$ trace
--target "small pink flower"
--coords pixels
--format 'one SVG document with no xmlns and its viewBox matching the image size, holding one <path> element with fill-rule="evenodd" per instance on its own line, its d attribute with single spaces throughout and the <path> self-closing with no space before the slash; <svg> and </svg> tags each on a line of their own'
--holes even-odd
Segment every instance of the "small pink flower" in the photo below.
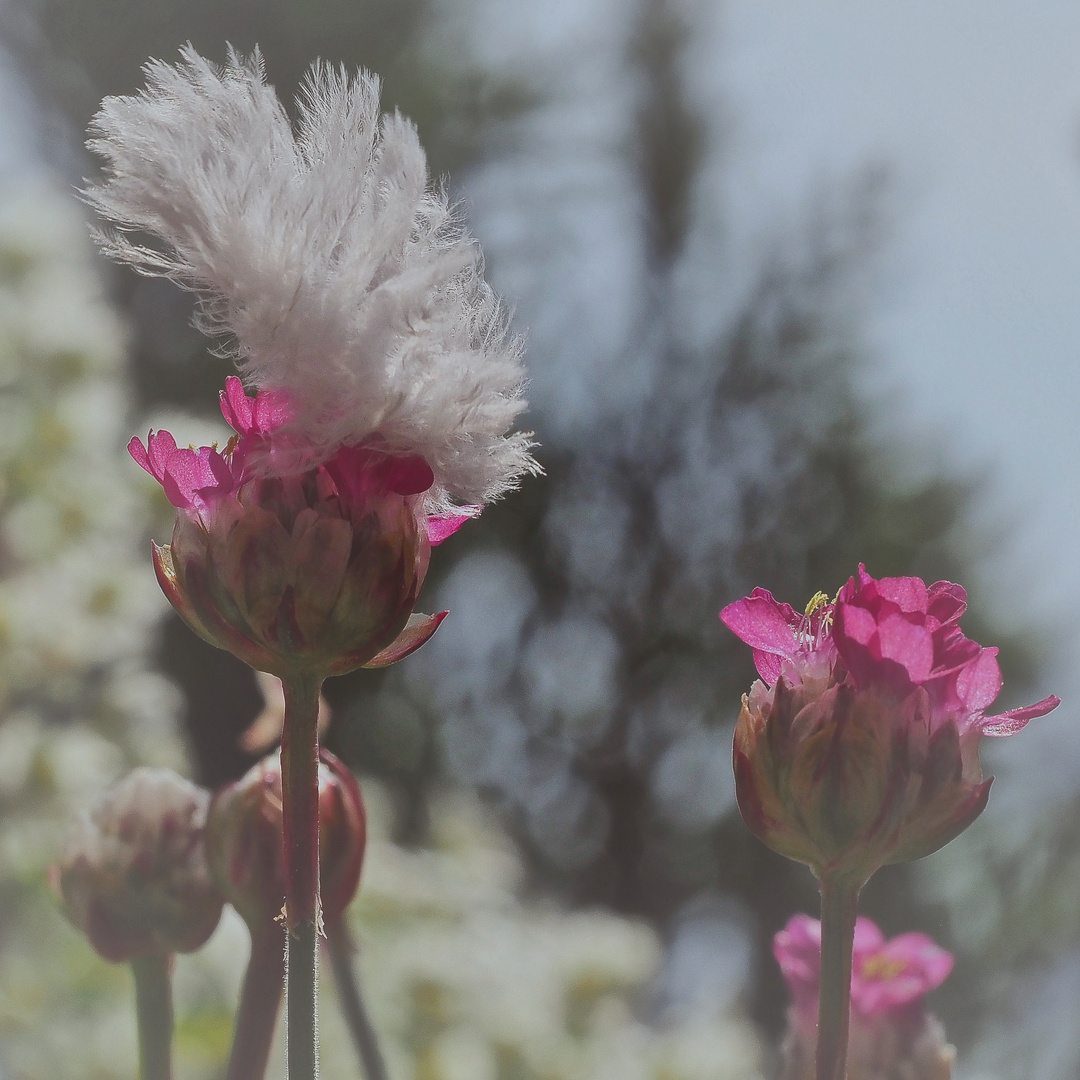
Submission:
<svg viewBox="0 0 1080 1080">
<path fill-rule="evenodd" d="M 929 587 L 915 577 L 873 579 L 860 564 L 857 577 L 848 580 L 833 603 L 822 603 L 806 616 L 774 598 L 767 590 L 758 587 L 746 598 L 727 606 L 720 614 L 726 626 L 753 648 L 755 664 L 763 681 L 772 686 L 781 675 L 786 660 L 797 673 L 814 659 L 834 667 L 839 659 L 852 684 L 862 688 L 889 687 L 901 698 L 919 685 L 928 691 L 935 726 L 947 718 L 991 736 L 1011 735 L 1060 704 L 1060 699 L 1052 695 L 1037 703 L 991 716 L 983 715 L 1001 691 L 1002 680 L 995 647 L 984 648 L 964 636 L 957 623 L 967 607 L 966 591 L 958 585 L 940 580 Z"/>
<path fill-rule="evenodd" d="M 158 480 L 178 513 L 171 545 L 155 548 L 155 568 L 166 595 L 193 629 L 212 643 L 230 650 L 257 669 L 281 675 L 299 667 L 334 675 L 361 666 L 383 666 L 407 655 L 430 637 L 445 615 L 413 616 L 413 607 L 427 571 L 429 547 L 448 538 L 477 510 L 470 507 L 454 514 L 427 515 L 423 506 L 434 475 L 422 456 L 390 453 L 377 443 L 342 446 L 326 461 L 288 427 L 291 405 L 282 392 L 246 396 L 239 379 L 230 376 L 221 395 L 221 411 L 236 433 L 225 447 L 180 448 L 168 431 L 151 432 L 145 444 L 134 438 L 128 448 L 135 461 Z"/>
<path fill-rule="evenodd" d="M 926 1009 L 925 996 L 944 982 L 953 968 L 953 957 L 923 933 L 906 933 L 888 941 L 871 920 L 862 916 L 856 921 L 850 991 L 850 1019 L 847 1076 L 852 1080 L 877 1080 L 884 1077 L 911 1080 L 949 1080 L 955 1055 L 939 1022 Z M 782 1080 L 814 1080 L 821 953 L 821 923 L 802 914 L 794 916 L 773 938 L 773 951 L 791 995 L 787 1033 L 784 1040 Z"/>
<path fill-rule="evenodd" d="M 874 922 L 865 916 L 856 921 L 851 986 L 852 1011 L 868 1017 L 919 1004 L 929 992 L 942 984 L 952 970 L 954 957 L 925 934 L 909 933 L 887 940 Z M 775 934 L 773 952 L 791 994 L 794 1008 L 816 1023 L 821 954 L 821 923 L 816 919 L 800 914 L 792 917 L 784 929 Z"/>
<path fill-rule="evenodd" d="M 220 396 L 222 415 L 237 434 L 222 453 L 215 447 L 178 447 L 169 431 L 149 432 L 145 446 L 136 436 L 129 441 L 128 451 L 137 464 L 161 483 L 168 499 L 176 509 L 196 512 L 205 525 L 215 501 L 234 493 L 246 481 L 270 473 L 287 461 L 285 471 L 302 472 L 315 464 L 313 453 L 291 434 L 280 429 L 292 418 L 287 396 L 280 392 L 260 392 L 249 398 L 239 378 L 230 375 Z M 433 482 L 433 474 L 423 459 L 415 455 L 392 455 L 373 448 L 344 447 L 324 465 L 345 491 L 355 499 L 381 485 L 400 494 L 425 493 Z M 480 512 L 480 506 L 468 506 L 459 513 L 425 515 L 429 544 L 436 547 Z"/>
<path fill-rule="evenodd" d="M 882 864 L 922 857 L 951 840 L 983 811 L 991 782 L 983 779 L 978 757 L 979 736 L 1012 734 L 1061 703 L 1053 695 L 1034 705 L 986 716 L 1002 685 L 996 648 L 984 648 L 964 636 L 958 625 L 967 603 L 963 588 L 945 581 L 928 586 L 914 577 L 873 579 L 862 566 L 831 603 L 819 594 L 802 615 L 761 588 L 721 611 L 721 618 L 752 650 L 761 679 L 744 698 L 733 753 L 739 806 L 750 829 L 776 851 L 808 864 L 819 874 L 835 868 L 867 878 Z"/>
</svg>

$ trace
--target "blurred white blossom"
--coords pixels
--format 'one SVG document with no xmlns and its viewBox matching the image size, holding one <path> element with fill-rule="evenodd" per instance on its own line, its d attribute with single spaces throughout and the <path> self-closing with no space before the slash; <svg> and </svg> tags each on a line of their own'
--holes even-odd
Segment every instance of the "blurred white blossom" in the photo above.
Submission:
<svg viewBox="0 0 1080 1080">
<path fill-rule="evenodd" d="M 123 456 L 130 403 L 125 383 L 125 332 L 104 298 L 82 216 L 71 197 L 42 184 L 0 190 L 0 896 L 5 932 L 0 939 L 0 1074 L 25 1080 L 74 1079 L 132 1074 L 135 1067 L 134 1023 L 126 971 L 103 964 L 61 915 L 45 884 L 45 873 L 73 813 L 91 806 L 103 789 L 138 762 L 183 768 L 185 757 L 175 725 L 180 703 L 177 688 L 147 667 L 158 621 L 166 608 L 142 548 L 152 508 L 138 473 Z"/>
<path fill-rule="evenodd" d="M 663 964 L 663 946 L 649 924 L 597 910 L 569 912 L 551 903 L 521 901 L 517 892 L 524 870 L 512 846 L 476 797 L 459 790 L 444 794 L 433 808 L 433 847 L 409 850 L 390 841 L 391 800 L 379 784 L 365 782 L 370 834 L 363 884 L 350 921 L 360 946 L 361 975 L 394 1080 L 604 1080 L 761 1080 L 761 1052 L 755 1031 L 733 997 L 713 1002 L 713 1007 L 675 1010 L 657 1019 L 650 1004 Z M 322 1070 L 328 1080 L 352 1080 L 356 1068 L 334 1010 L 331 987 L 323 986 L 328 999 L 319 1010 L 324 1042 Z"/>
</svg>

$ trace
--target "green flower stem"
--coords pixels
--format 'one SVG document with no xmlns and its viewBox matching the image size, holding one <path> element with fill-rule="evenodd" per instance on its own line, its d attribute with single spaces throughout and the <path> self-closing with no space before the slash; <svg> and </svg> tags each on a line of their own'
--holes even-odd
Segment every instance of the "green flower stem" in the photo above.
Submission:
<svg viewBox="0 0 1080 1080">
<path fill-rule="evenodd" d="M 283 990 L 285 938 L 280 926 L 275 924 L 252 934 L 251 950 L 238 1007 L 226 1080 L 264 1080 L 278 1018 Z"/>
<path fill-rule="evenodd" d="M 863 882 L 843 875 L 826 873 L 820 879 L 822 930 L 818 1033 L 816 1060 L 816 1080 L 845 1080 L 848 1038 L 853 945 L 858 898 Z"/>
<path fill-rule="evenodd" d="M 318 733 L 317 722 L 322 679 L 303 676 L 283 679 L 285 714 L 281 753 L 286 924 L 288 931 L 286 995 L 287 1080 L 317 1080 L 316 1011 L 317 967 L 317 941 L 321 919 L 319 907 Z"/>
<path fill-rule="evenodd" d="M 343 918 L 327 925 L 326 947 L 330 958 L 342 1010 L 367 1080 L 387 1080 L 387 1073 L 376 1035 L 364 1003 L 354 961 L 356 949 Z"/>
<path fill-rule="evenodd" d="M 133 958 L 131 964 L 134 977 L 141 1080 L 172 1080 L 172 1042 L 174 1022 L 171 981 L 171 955 L 152 954 Z"/>
</svg>

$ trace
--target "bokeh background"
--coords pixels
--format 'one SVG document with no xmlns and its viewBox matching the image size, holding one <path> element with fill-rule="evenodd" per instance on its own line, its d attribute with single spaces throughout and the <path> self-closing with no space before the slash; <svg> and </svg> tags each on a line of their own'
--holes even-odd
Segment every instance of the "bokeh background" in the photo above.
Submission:
<svg viewBox="0 0 1080 1080">
<path fill-rule="evenodd" d="M 816 910 L 813 879 L 748 836 L 735 811 L 729 742 L 751 659 L 717 622 L 718 608 L 760 584 L 800 606 L 819 588 L 832 593 L 855 570 L 959 579 L 972 593 L 968 635 L 1002 647 L 1007 707 L 1057 691 L 1067 704 L 1019 736 L 985 748 L 997 780 L 989 811 L 961 839 L 923 862 L 880 872 L 863 903 L 889 934 L 923 929 L 957 954 L 956 972 L 932 1000 L 958 1050 L 962 1080 L 1075 1080 L 1080 1057 L 1080 764 L 1074 746 L 1080 583 L 1075 374 L 1080 325 L 1080 10 L 1061 1 L 922 0 L 902 5 L 681 0 L 2 0 L 0 33 L 0 1079 L 133 1076 L 134 1031 L 127 971 L 104 964 L 60 917 L 44 878 L 65 821 L 135 763 L 170 764 L 212 788 L 251 764 L 238 739 L 263 705 L 249 671 L 198 641 L 169 614 L 145 557 L 148 536 L 168 536 L 170 508 L 122 451 L 129 435 L 163 423 L 192 443 L 219 436 L 215 394 L 228 370 L 190 326 L 191 299 L 170 284 L 121 272 L 92 254 L 75 188 L 95 169 L 80 143 L 101 95 L 135 91 L 145 58 L 172 59 L 185 40 L 213 59 L 260 44 L 271 80 L 287 100 L 315 56 L 382 73 L 385 106 L 408 114 L 486 250 L 489 276 L 529 335 L 530 413 L 545 471 L 437 551 L 422 608 L 453 612 L 435 640 L 397 668 L 335 680 L 329 745 L 364 777 L 375 837 L 354 919 L 367 988 L 395 1080 L 745 1080 L 774 1075 L 785 1000 L 768 941 L 793 912 Z M 244 929 L 229 917 L 205 951 L 178 964 L 180 1077 L 216 1077 L 246 951 Z M 327 986 L 324 1075 L 358 1076 Z"/>
</svg>

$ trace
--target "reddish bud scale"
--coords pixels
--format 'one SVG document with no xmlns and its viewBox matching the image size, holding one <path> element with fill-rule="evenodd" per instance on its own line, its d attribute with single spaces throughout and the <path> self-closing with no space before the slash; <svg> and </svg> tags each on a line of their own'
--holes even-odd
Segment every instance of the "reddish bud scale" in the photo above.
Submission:
<svg viewBox="0 0 1080 1080">
<path fill-rule="evenodd" d="M 983 781 L 973 738 L 961 740 L 955 724 L 946 722 L 931 735 L 925 692 L 917 689 L 899 702 L 889 695 L 837 685 L 820 694 L 801 686 L 791 687 L 782 676 L 770 694 L 756 689 L 744 697 L 733 749 L 737 796 L 745 822 L 757 836 L 776 851 L 809 865 L 819 876 L 837 866 L 864 879 L 883 864 L 918 858 L 938 849 L 966 828 L 984 808 L 991 781 Z"/>
<path fill-rule="evenodd" d="M 283 861 L 281 768 L 277 751 L 263 759 L 241 779 L 220 789 L 212 800 L 208 816 L 206 845 L 208 862 L 218 886 L 255 933 L 273 922 L 281 913 L 287 891 Z M 340 918 L 358 889 L 366 841 L 366 817 L 360 789 L 352 772 L 324 748 L 320 753 L 319 778 L 319 810 L 320 889 L 324 919 L 331 922 Z"/>
</svg>

